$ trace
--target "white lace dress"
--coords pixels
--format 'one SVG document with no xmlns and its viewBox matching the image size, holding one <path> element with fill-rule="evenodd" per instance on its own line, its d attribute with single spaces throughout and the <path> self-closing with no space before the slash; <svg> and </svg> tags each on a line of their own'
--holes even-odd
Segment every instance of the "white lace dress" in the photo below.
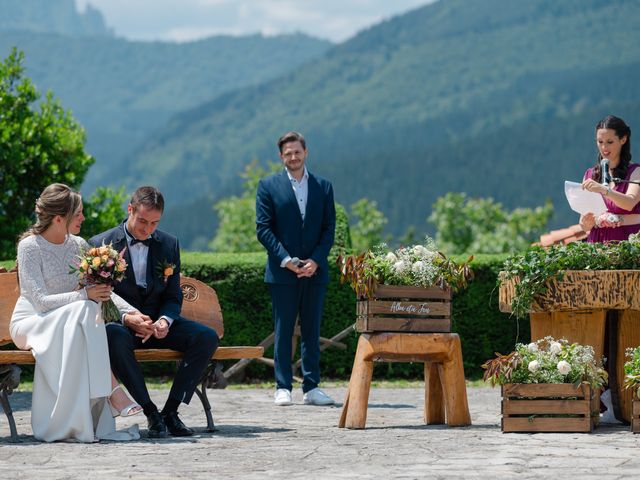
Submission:
<svg viewBox="0 0 640 480">
<path fill-rule="evenodd" d="M 124 440 L 135 438 L 135 434 L 115 431 L 115 422 L 105 401 L 111 391 L 111 376 L 105 326 L 102 319 L 99 304 L 87 299 L 85 289 L 77 290 L 78 282 L 76 274 L 70 272 L 70 266 L 87 243 L 80 237 L 69 234 L 63 244 L 52 244 L 38 234 L 24 239 L 18 244 L 18 258 L 20 294 L 10 322 L 10 335 L 18 348 L 31 350 L 36 361 L 33 386 L 31 422 L 34 436 L 42 441 L 74 440 L 84 442 L 93 442 L 99 439 Z M 114 299 L 122 313 L 133 309 L 118 297 Z"/>
</svg>

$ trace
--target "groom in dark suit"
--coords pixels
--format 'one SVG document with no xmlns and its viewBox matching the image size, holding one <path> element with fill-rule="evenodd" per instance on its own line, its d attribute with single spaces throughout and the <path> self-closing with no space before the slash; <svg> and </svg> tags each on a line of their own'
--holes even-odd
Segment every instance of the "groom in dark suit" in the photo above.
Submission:
<svg viewBox="0 0 640 480">
<path fill-rule="evenodd" d="M 292 371 L 291 367 L 292 339 L 295 323 L 298 316 L 300 324 L 304 403 L 316 405 L 330 405 L 335 402 L 318 387 L 320 379 L 320 349 L 319 340 L 323 306 L 328 280 L 328 254 L 333 244 L 336 220 L 332 184 L 328 181 L 306 170 L 305 161 L 308 154 L 304 137 L 296 132 L 288 132 L 279 139 L 278 147 L 285 169 L 281 172 L 261 180 L 258 185 L 256 207 L 257 238 L 267 250 L 268 258 L 265 274 L 265 282 L 269 284 L 275 329 L 274 360 L 276 382 L 275 405 L 292 405 Z"/>
<path fill-rule="evenodd" d="M 112 372 L 127 388 L 135 400 L 141 405 L 148 420 L 148 437 L 167 437 L 167 431 L 174 436 L 189 436 L 194 432 L 183 424 L 178 415 L 178 408 L 181 402 L 188 404 L 203 373 L 219 343 L 217 333 L 208 327 L 181 317 L 182 297 L 180 286 L 180 250 L 177 238 L 157 229 L 164 207 L 164 197 L 155 187 L 139 187 L 134 193 L 128 206 L 128 218 L 120 225 L 90 239 L 90 243 L 96 246 L 110 243 L 119 251 L 125 248 L 125 258 L 128 264 L 125 279 L 114 285 L 114 291 L 131 305 L 138 309 L 140 313 L 124 315 L 121 323 L 111 323 L 106 326 Z M 161 413 L 151 400 L 140 367 L 135 358 L 134 349 L 155 348 L 176 350 L 184 353 L 167 400 Z"/>
</svg>

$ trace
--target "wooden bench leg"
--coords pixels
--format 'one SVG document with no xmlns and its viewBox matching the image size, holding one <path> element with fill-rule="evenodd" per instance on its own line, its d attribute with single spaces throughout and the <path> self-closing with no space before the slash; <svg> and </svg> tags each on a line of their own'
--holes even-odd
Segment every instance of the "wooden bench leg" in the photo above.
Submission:
<svg viewBox="0 0 640 480">
<path fill-rule="evenodd" d="M 19 385 L 21 369 L 16 364 L 12 364 L 8 365 L 0 365 L 0 373 L 2 377 L 0 380 L 0 402 L 7 418 L 12 442 L 18 442 L 18 437 L 17 430 L 13 414 L 12 408 L 9 401 L 8 395 Z"/>
<path fill-rule="evenodd" d="M 349 388 L 347 388 L 345 399 L 339 420 L 338 425 L 339 428 L 343 428 L 345 427 L 346 419 L 346 415 L 348 410 L 349 400 Z"/>
<path fill-rule="evenodd" d="M 443 398 L 443 392 L 438 364 L 433 362 L 425 362 L 424 366 L 425 384 L 425 394 L 424 417 L 425 423 L 429 425 L 445 423 L 445 408 Z"/>
<path fill-rule="evenodd" d="M 371 351 L 371 346 L 366 335 L 361 335 L 359 339 L 350 381 L 349 386 L 349 395 L 344 407 L 346 411 L 345 422 L 345 427 L 351 429 L 361 429 L 365 428 L 368 404 L 368 400 L 373 372 L 373 360 L 365 360 Z"/>
<path fill-rule="evenodd" d="M 447 422 L 448 426 L 466 426 L 471 425 L 471 420 L 468 405 L 464 373 L 461 349 L 459 338 L 457 338 L 453 346 L 449 361 L 444 362 L 438 366 L 443 385 Z"/>
</svg>

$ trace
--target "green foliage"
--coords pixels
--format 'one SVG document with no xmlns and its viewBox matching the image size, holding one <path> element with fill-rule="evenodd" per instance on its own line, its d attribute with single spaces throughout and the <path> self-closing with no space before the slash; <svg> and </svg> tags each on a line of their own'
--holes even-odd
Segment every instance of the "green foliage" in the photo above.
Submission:
<svg viewBox="0 0 640 480">
<path fill-rule="evenodd" d="M 633 348 L 629 348 L 625 353 L 627 360 L 624 365 L 624 371 L 625 375 L 624 382 L 625 388 L 630 389 L 634 389 L 633 398 L 640 398 L 639 392 L 637 390 L 640 385 L 640 346 Z"/>
<path fill-rule="evenodd" d="M 549 200 L 544 206 L 533 209 L 519 208 L 509 212 L 491 198 L 468 198 L 465 193 L 454 193 L 450 192 L 436 201 L 431 215 L 428 220 L 436 226 L 437 232 L 436 240 L 443 250 L 450 253 L 466 253 L 470 252 L 487 253 L 508 253 L 527 249 L 541 234 L 553 212 L 553 206 Z"/>
<path fill-rule="evenodd" d="M 244 180 L 243 190 L 240 196 L 232 196 L 218 201 L 214 206 L 219 218 L 219 225 L 214 238 L 209 245 L 212 250 L 219 252 L 257 252 L 263 249 L 256 236 L 256 213 L 255 208 L 257 189 L 260 179 L 281 169 L 282 165 L 276 162 L 271 162 L 266 170 L 254 160 L 245 169 L 241 176 Z"/>
<path fill-rule="evenodd" d="M 376 201 L 372 201 L 366 198 L 363 198 L 351 205 L 351 217 L 357 219 L 351 226 L 351 237 L 354 250 L 358 252 L 364 252 L 383 242 L 383 230 L 388 221 L 382 212 L 378 210 Z"/>
<path fill-rule="evenodd" d="M 556 340 L 549 336 L 528 344 L 519 343 L 515 345 L 515 351 L 507 356 L 497 354 L 496 358 L 482 365 L 486 370 L 484 378 L 493 384 L 520 383 L 569 383 L 577 385 L 583 382 L 589 383 L 593 388 L 598 389 L 606 385 L 608 376 L 602 365 L 602 361 L 595 358 L 593 347 L 589 345 L 571 344 L 565 339 Z"/>
<path fill-rule="evenodd" d="M 11 53 L 0 65 L 0 181 L 2 188 L 0 195 L 0 256 L 6 258 L 14 255 L 17 237 L 31 224 L 35 200 L 46 186 L 55 182 L 65 183 L 74 188 L 79 187 L 87 171 L 95 160 L 84 151 L 85 134 L 83 129 L 49 92 L 39 103 L 39 109 L 34 108 L 40 97 L 30 79 L 23 75 L 23 65 L 24 55 L 13 48 Z"/>
<path fill-rule="evenodd" d="M 117 191 L 104 187 L 99 187 L 89 199 L 83 201 L 85 221 L 83 222 L 81 233 L 84 238 L 88 238 L 114 227 L 124 220 L 126 213 L 123 206 L 127 201 L 128 197 L 125 192 L 124 187 L 120 187 Z"/>
<path fill-rule="evenodd" d="M 631 236 L 628 241 L 601 243 L 574 242 L 567 245 L 556 245 L 546 248 L 535 246 L 525 253 L 512 255 L 505 261 L 503 269 L 504 273 L 499 281 L 516 278 L 515 293 L 512 303 L 512 309 L 513 315 L 522 318 L 526 317 L 533 301 L 536 296 L 545 293 L 548 289 L 548 280 L 555 278 L 561 279 L 565 270 L 601 270 L 634 269 L 640 268 L 640 238 L 636 234 Z"/>
<path fill-rule="evenodd" d="M 345 208 L 340 203 L 335 203 L 336 218 L 336 222 L 334 242 L 331 253 L 334 256 L 343 255 L 352 250 L 352 241 L 351 232 L 348 215 Z"/>
</svg>

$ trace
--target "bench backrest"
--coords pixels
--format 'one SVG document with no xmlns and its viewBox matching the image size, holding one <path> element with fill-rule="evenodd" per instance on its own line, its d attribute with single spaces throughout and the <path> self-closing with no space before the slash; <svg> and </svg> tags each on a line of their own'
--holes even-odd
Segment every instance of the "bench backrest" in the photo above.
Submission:
<svg viewBox="0 0 640 480">
<path fill-rule="evenodd" d="M 224 334 L 224 324 L 221 310 L 216 292 L 212 288 L 200 281 L 189 277 L 181 277 L 181 287 L 183 291 L 183 301 L 182 316 L 206 325 L 214 329 L 221 339 Z M 12 342 L 9 332 L 9 326 L 12 314 L 19 295 L 19 290 L 16 271 L 7 273 L 0 273 L 0 346 Z"/>
</svg>

